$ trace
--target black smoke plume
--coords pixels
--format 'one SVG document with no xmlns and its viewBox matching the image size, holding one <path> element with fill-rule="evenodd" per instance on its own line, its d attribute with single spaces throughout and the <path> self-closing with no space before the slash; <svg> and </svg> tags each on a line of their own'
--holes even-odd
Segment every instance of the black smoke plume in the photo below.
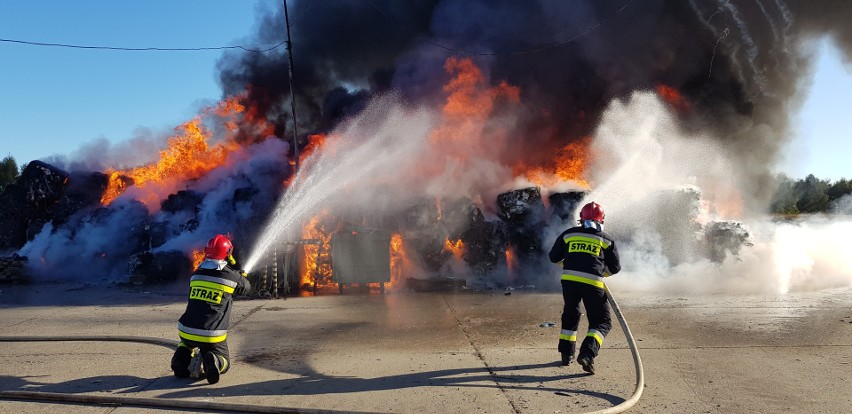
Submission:
<svg viewBox="0 0 852 414">
<path fill-rule="evenodd" d="M 494 82 L 505 81 L 522 89 L 523 115 L 514 134 L 517 138 L 501 156 L 513 166 L 520 157 L 528 165 L 549 163 L 556 148 L 592 133 L 606 105 L 613 99 L 625 99 L 635 91 L 669 87 L 680 93 L 685 104 L 678 106 L 680 122 L 689 130 L 709 132 L 741 160 L 745 189 L 763 202 L 771 191 L 771 169 L 788 137 L 789 115 L 798 105 L 803 83 L 809 75 L 812 39 L 825 35 L 833 37 L 849 58 L 852 54 L 851 3 L 841 1 L 819 2 L 768 0 L 649 0 L 604 0 L 567 2 L 456 0 L 399 2 L 390 0 L 289 1 L 293 47 L 295 88 L 301 132 L 328 130 L 342 118 L 359 111 L 368 97 L 391 88 L 402 91 L 411 102 L 440 102 L 446 75 L 441 67 L 449 56 L 472 57 Z M 269 54 L 226 54 L 219 63 L 221 81 L 225 95 L 248 89 L 254 104 L 274 120 L 283 137 L 290 121 L 287 53 L 283 47 Z M 257 39 L 270 44 L 285 39 L 283 7 L 261 15 Z"/>
</svg>

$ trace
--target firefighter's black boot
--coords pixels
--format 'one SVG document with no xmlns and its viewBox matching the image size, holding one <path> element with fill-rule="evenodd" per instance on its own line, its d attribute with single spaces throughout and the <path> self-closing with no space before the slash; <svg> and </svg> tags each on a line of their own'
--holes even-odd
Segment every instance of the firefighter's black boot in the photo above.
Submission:
<svg viewBox="0 0 852 414">
<path fill-rule="evenodd" d="M 215 354 L 209 351 L 204 353 L 202 357 L 204 369 L 208 383 L 210 384 L 214 384 L 218 382 L 220 378 L 220 369 L 221 363 L 219 357 Z"/>
<path fill-rule="evenodd" d="M 580 356 L 577 361 L 582 367 L 584 371 L 590 374 L 595 374 L 594 365 L 594 358 L 587 356 Z"/>
<path fill-rule="evenodd" d="M 561 352 L 561 365 L 564 366 L 569 366 L 573 359 L 573 355 L 572 354 L 563 352 L 562 354 Z"/>
<path fill-rule="evenodd" d="M 171 367 L 174 373 L 174 376 L 178 378 L 187 378 L 191 375 L 188 367 L 192 357 L 192 352 L 187 346 L 179 346 L 175 352 L 171 361 Z"/>
</svg>

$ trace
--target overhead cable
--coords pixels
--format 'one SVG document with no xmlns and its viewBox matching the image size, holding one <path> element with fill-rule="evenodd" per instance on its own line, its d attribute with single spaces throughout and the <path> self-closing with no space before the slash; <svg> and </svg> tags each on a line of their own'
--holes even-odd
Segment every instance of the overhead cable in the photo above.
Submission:
<svg viewBox="0 0 852 414">
<path fill-rule="evenodd" d="M 259 53 L 264 53 L 275 49 L 287 43 L 286 40 L 265 49 L 261 49 L 239 45 L 228 46 L 210 47 L 178 48 L 144 47 L 135 48 L 133 47 L 120 47 L 104 46 L 84 45 L 57 43 L 39 42 L 11 39 L 0 38 L 0 42 L 21 44 L 35 46 L 41 46 L 58 47 L 82 49 L 106 50 L 121 51 L 203 51 L 214 50 L 241 49 L 248 52 Z"/>
</svg>

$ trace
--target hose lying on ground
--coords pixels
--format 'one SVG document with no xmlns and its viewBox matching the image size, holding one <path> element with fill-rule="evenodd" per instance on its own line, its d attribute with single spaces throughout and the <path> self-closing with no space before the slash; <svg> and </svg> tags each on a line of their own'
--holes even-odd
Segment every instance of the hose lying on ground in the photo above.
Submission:
<svg viewBox="0 0 852 414">
<path fill-rule="evenodd" d="M 636 383 L 634 393 L 630 398 L 615 406 L 602 410 L 596 411 L 589 414 L 612 414 L 624 412 L 633 406 L 641 397 L 644 387 L 644 373 L 641 361 L 634 338 L 622 313 L 609 288 L 607 286 L 607 293 L 608 300 L 611 305 L 616 316 L 624 332 L 634 360 L 634 365 L 636 373 Z"/>
<path fill-rule="evenodd" d="M 81 403 L 124 406 L 129 406 L 228 412 L 289 414 L 294 413 L 324 413 L 329 411 L 282 407 L 275 407 L 182 400 L 172 400 L 152 398 L 117 396 L 109 396 L 22 391 L 0 391 L 0 399 L 65 403 Z M 596 411 L 590 414 L 610 414 L 621 413 L 632 407 L 641 397 L 644 387 L 644 371 L 634 338 L 622 313 L 609 288 L 607 288 L 609 301 L 624 332 L 633 357 L 636 374 L 636 386 L 632 396 L 618 405 L 602 410 Z M 29 336 L 11 336 L 9 337 L 0 337 L 0 342 L 75 341 L 97 341 L 128 342 L 152 344 L 174 349 L 177 345 L 177 341 L 153 337 L 119 336 L 53 336 L 49 337 Z"/>
<path fill-rule="evenodd" d="M 107 395 L 75 394 L 27 391 L 13 391 L 5 390 L 0 392 L 0 400 L 11 400 L 62 403 L 93 404 L 115 406 L 131 406 L 177 410 L 181 409 L 205 412 L 228 412 L 274 414 L 314 414 L 335 412 L 323 410 L 282 407 L 277 407 L 185 400 Z M 48 337 L 34 336 L 10 336 L 0 338 L 0 342 L 66 342 L 71 341 L 124 342 L 143 343 L 157 345 L 173 349 L 177 346 L 178 341 L 153 337 L 123 336 L 52 336 Z"/>
</svg>

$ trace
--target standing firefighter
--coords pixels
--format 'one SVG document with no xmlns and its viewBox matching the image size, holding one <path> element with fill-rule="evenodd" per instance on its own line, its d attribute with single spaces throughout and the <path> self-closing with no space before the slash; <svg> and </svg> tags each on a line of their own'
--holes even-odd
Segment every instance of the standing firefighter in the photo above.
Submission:
<svg viewBox="0 0 852 414">
<path fill-rule="evenodd" d="M 208 383 L 213 384 L 219 381 L 220 375 L 228 371 L 230 366 L 228 349 L 226 340 L 231 311 L 233 294 L 246 294 L 251 288 L 245 273 L 238 268 L 234 259 L 232 242 L 225 236 L 220 234 L 209 240 L 205 249 L 205 259 L 191 275 L 189 298 L 186 310 L 179 320 L 178 329 L 181 340 L 170 364 L 175 376 L 181 378 L 189 377 L 191 373 L 189 367 L 194 355 L 194 349 L 198 347 Z"/>
<path fill-rule="evenodd" d="M 563 262 L 563 270 L 561 280 L 564 302 L 562 325 L 558 347 L 563 365 L 568 365 L 575 355 L 577 331 L 581 315 L 580 300 L 584 303 L 589 323 L 589 329 L 581 345 L 577 361 L 585 371 L 594 374 L 594 360 L 597 355 L 605 337 L 611 328 L 611 319 L 606 289 L 603 278 L 619 272 L 621 268 L 618 252 L 614 241 L 610 236 L 603 232 L 604 212 L 600 205 L 594 202 L 590 202 L 581 208 L 579 226 L 570 228 L 562 233 L 556 240 L 549 254 L 549 259 L 554 263 Z"/>
</svg>

